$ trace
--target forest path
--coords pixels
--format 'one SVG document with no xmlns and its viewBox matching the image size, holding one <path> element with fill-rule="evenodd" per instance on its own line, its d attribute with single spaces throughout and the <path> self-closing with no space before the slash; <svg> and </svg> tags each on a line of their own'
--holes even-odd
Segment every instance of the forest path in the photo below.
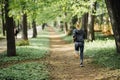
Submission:
<svg viewBox="0 0 120 80">
<path fill-rule="evenodd" d="M 2 39 L 1 41 L 0 39 L 0 53 L 1 53 L 6 50 L 6 44 L 7 46 L 6 41 L 6 39 Z"/>
<path fill-rule="evenodd" d="M 78 58 L 77 60 L 74 56 L 74 45 L 73 43 L 69 44 L 61 39 L 61 35 L 58 34 L 58 36 L 52 28 L 49 30 L 50 34 L 50 55 L 47 59 L 47 60 L 49 63 L 49 67 L 48 67 L 51 73 L 50 72 L 52 79 L 50 80 L 97 80 L 102 76 L 98 76 L 99 73 L 102 72 L 104 73 L 105 70 L 102 68 L 98 66 L 92 64 L 90 59 L 89 58 L 85 58 L 84 61 L 84 67 L 80 67 L 80 63 Z"/>
</svg>

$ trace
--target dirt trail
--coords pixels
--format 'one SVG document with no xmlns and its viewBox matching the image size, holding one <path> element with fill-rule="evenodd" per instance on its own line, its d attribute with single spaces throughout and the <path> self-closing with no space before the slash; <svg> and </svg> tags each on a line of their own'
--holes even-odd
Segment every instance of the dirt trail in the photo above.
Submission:
<svg viewBox="0 0 120 80">
<path fill-rule="evenodd" d="M 0 39 L 0 53 L 1 53 L 6 50 L 6 44 L 7 46 L 6 41 L 6 39 L 2 39 L 1 41 Z"/>
<path fill-rule="evenodd" d="M 73 54 L 74 52 L 74 47 L 73 47 L 74 45 L 73 44 L 69 44 L 64 41 L 60 38 L 60 35 L 56 35 L 56 33 L 52 30 L 54 29 L 50 29 L 50 45 L 51 49 L 49 58 L 46 59 L 49 61 L 49 68 L 51 73 L 50 73 L 52 77 L 52 80 L 97 80 L 98 77 L 96 77 L 100 71 L 103 71 L 103 69 L 99 67 L 92 64 L 91 63 L 90 61 L 92 60 L 85 58 L 84 63 L 85 66 L 84 67 L 80 67 L 79 64 L 79 59 L 76 59 Z"/>
</svg>

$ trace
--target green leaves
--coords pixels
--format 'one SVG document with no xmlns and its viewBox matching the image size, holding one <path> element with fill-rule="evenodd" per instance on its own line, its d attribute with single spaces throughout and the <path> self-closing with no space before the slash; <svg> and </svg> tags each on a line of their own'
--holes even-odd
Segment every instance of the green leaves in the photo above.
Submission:
<svg viewBox="0 0 120 80">
<path fill-rule="evenodd" d="M 14 16 L 15 19 L 20 20 L 20 16 L 25 13 L 27 13 L 28 17 L 29 20 L 27 21 L 31 21 L 32 19 L 36 19 L 37 23 L 41 23 L 55 20 L 59 15 L 62 15 L 64 18 L 64 13 L 67 13 L 66 19 L 63 19 L 67 21 L 70 20 L 71 17 L 75 15 L 79 15 L 77 16 L 80 17 L 85 13 L 90 12 L 92 12 L 92 9 L 90 7 L 93 3 L 97 1 L 97 6 L 95 11 L 94 9 L 94 15 L 99 15 L 105 13 L 106 13 L 106 9 L 105 4 L 103 0 L 13 0 L 11 1 L 10 2 L 10 7 L 11 11 L 9 12 L 10 16 Z M 68 16 L 69 15 L 71 16 Z"/>
</svg>

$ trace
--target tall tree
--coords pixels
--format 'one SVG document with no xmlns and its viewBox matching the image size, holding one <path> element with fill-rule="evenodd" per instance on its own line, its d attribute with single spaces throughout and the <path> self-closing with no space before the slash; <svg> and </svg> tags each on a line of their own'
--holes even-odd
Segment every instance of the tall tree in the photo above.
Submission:
<svg viewBox="0 0 120 80">
<path fill-rule="evenodd" d="M 94 34 L 94 16 L 89 13 L 88 15 L 88 19 L 87 32 L 87 37 L 88 41 L 93 41 L 95 39 Z"/>
<path fill-rule="evenodd" d="M 37 33 L 36 24 L 35 20 L 33 18 L 32 24 L 33 32 L 33 36 L 31 37 L 36 38 L 37 37 Z"/>
<path fill-rule="evenodd" d="M 66 20 L 64 23 L 65 32 L 67 35 L 68 29 L 68 25 Z M 67 13 L 65 11 L 64 15 L 66 19 L 67 17 Z"/>
<path fill-rule="evenodd" d="M 14 26 L 13 19 L 11 16 L 10 18 L 8 14 L 10 10 L 9 9 L 9 0 L 5 0 L 5 17 L 6 23 L 7 37 L 7 55 L 10 56 L 15 56 L 16 54 L 16 48 L 15 43 L 14 30 Z"/>
<path fill-rule="evenodd" d="M 27 14 L 25 12 L 22 17 L 23 18 L 22 21 L 22 28 L 23 26 L 22 30 L 23 28 L 22 33 L 23 31 L 22 37 L 24 40 L 28 40 L 28 36 L 27 29 L 28 29 L 27 24 Z"/>
<path fill-rule="evenodd" d="M 88 41 L 93 41 L 95 39 L 94 32 L 94 20 L 95 16 L 93 14 L 96 6 L 96 2 L 92 2 L 91 6 L 90 4 L 91 12 L 88 13 L 88 19 L 87 32 L 87 37 Z"/>
<path fill-rule="evenodd" d="M 26 13 L 27 9 L 27 6 L 26 8 L 27 4 L 27 2 L 28 1 L 24 0 L 25 1 L 21 0 L 21 3 L 20 4 L 22 8 L 22 15 L 23 13 L 22 18 L 22 36 L 23 40 L 28 40 L 28 36 L 27 29 L 28 29 L 27 24 L 27 11 Z"/>
<path fill-rule="evenodd" d="M 105 2 L 107 6 L 108 11 L 111 21 L 114 35 L 116 45 L 117 53 L 120 53 L 120 16 L 119 18 L 120 14 L 120 3 L 119 5 L 120 1 L 120 0 L 105 0 Z"/>
<path fill-rule="evenodd" d="M 32 17 L 31 15 L 32 21 L 33 34 L 32 37 L 35 38 L 37 37 L 37 33 L 36 22 L 37 11 L 38 9 L 37 5 L 38 5 L 36 0 L 33 0 L 32 4 L 33 8 L 31 9 Z"/>
<path fill-rule="evenodd" d="M 82 24 L 81 22 L 83 29 L 84 27 L 85 35 L 86 40 L 87 38 L 87 29 L 88 17 L 88 13 L 85 13 L 82 17 Z"/>
</svg>

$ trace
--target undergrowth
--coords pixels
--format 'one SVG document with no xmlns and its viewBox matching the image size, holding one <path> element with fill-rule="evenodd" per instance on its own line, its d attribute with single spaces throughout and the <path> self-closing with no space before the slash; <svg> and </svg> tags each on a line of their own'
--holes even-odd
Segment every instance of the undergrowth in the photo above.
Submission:
<svg viewBox="0 0 120 80">
<path fill-rule="evenodd" d="M 11 66 L 7 68 L 4 68 L 0 70 L 0 80 L 48 80 L 49 78 L 49 74 L 47 70 L 46 71 L 46 66 L 43 65 L 43 64 L 36 62 L 32 62 L 30 63 L 18 64 Z"/>
<path fill-rule="evenodd" d="M 44 64 L 40 63 L 41 58 L 43 58 L 47 55 L 49 54 L 49 38 L 45 36 L 47 36 L 50 34 L 46 31 L 40 31 L 42 32 L 38 33 L 39 34 L 37 38 L 33 38 L 29 39 L 29 45 L 22 46 L 18 46 L 15 48 L 17 48 L 16 50 L 17 56 L 11 57 L 7 57 L 7 53 L 5 50 L 5 52 L 0 54 L 0 68 L 1 66 L 0 73 L 0 80 L 48 80 L 49 74 L 47 70 L 47 69 Z M 7 68 L 4 68 L 4 64 L 5 65 L 8 64 Z M 35 60 L 39 60 L 39 63 L 33 61 Z M 27 62 L 23 62 L 25 61 L 27 60 Z M 15 63 L 16 62 L 18 63 Z"/>
<path fill-rule="evenodd" d="M 49 39 L 47 37 L 43 37 L 42 34 L 44 35 L 48 35 L 48 33 L 46 32 L 42 32 L 40 36 L 39 34 L 37 38 L 33 38 L 29 39 L 30 45 L 22 46 L 17 46 L 16 52 L 17 54 L 17 56 L 11 57 L 7 57 L 7 56 L 6 52 L 7 54 L 6 50 L 3 54 L 0 54 L 0 64 L 5 62 L 18 61 L 23 60 L 38 59 L 43 57 L 49 53 Z"/>
</svg>

